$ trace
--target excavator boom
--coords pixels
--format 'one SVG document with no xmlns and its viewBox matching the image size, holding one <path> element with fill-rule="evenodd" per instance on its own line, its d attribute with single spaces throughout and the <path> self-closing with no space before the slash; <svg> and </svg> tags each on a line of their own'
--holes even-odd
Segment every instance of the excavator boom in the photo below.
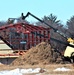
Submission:
<svg viewBox="0 0 74 75">
<path fill-rule="evenodd" d="M 24 15 L 24 19 L 30 15 L 42 23 L 46 24 L 48 26 L 54 30 L 56 33 L 57 31 L 57 29 L 56 29 L 44 21 L 40 19 L 31 13 L 29 11 L 26 15 L 25 17 Z"/>
<path fill-rule="evenodd" d="M 62 32 L 58 31 L 58 29 L 55 28 L 48 24 L 49 24 L 34 15 L 36 16 L 29 12 L 25 16 L 24 15 L 22 17 L 24 19 L 30 15 L 42 23 L 43 23 L 55 31 L 54 32 L 56 32 L 65 38 L 67 38 L 68 36 L 64 35 Z M 23 13 L 22 14 L 23 14 Z"/>
</svg>

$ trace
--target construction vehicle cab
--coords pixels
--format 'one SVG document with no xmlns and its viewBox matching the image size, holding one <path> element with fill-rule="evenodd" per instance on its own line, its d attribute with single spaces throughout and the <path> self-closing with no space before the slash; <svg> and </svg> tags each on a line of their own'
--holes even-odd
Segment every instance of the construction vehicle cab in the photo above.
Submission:
<svg viewBox="0 0 74 75">
<path fill-rule="evenodd" d="M 69 57 L 69 58 L 73 58 L 74 59 L 74 48 L 73 47 L 67 46 L 65 52 L 64 52 L 64 57 Z M 74 45 L 74 40 L 70 38 L 69 37 L 67 41 L 69 42 L 69 44 Z M 73 61 L 74 61 L 74 60 Z"/>
</svg>

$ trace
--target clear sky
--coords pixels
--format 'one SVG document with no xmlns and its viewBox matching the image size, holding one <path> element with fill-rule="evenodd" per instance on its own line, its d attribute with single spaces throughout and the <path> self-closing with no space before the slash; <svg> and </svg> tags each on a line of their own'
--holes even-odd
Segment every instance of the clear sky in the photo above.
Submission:
<svg viewBox="0 0 74 75">
<path fill-rule="evenodd" d="M 47 16 L 51 14 L 52 13 L 58 17 L 58 20 L 59 18 L 62 22 L 66 22 L 69 18 L 70 20 L 70 17 L 74 15 L 74 0 L 0 0 L 0 22 L 2 20 L 6 20 L 10 17 L 11 18 L 16 17 L 20 17 L 20 16 L 23 11 L 24 15 L 28 12 L 28 11 L 40 18 L 42 18 L 45 14 Z M 29 21 L 33 21 L 33 18 L 29 17 L 29 19 L 28 17 Z"/>
</svg>

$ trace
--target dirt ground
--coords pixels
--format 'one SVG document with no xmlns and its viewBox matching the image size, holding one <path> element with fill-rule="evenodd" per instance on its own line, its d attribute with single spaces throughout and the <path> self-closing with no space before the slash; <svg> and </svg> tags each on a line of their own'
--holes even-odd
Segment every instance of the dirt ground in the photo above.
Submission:
<svg viewBox="0 0 74 75">
<path fill-rule="evenodd" d="M 44 65 L 38 64 L 40 65 L 26 65 L 18 66 L 4 65 L 0 65 L 1 69 L 0 67 L 0 71 L 5 70 L 10 70 L 18 68 L 22 69 L 26 69 L 25 68 L 27 69 L 32 68 L 34 69 L 35 68 L 39 68 L 44 69 L 46 70 L 37 74 L 40 75 L 74 75 L 74 64 L 54 64 Z M 53 71 L 57 68 L 62 68 L 60 67 L 64 67 L 72 70 L 70 71 L 65 71 L 67 72 L 63 71 L 65 72 L 59 71 Z M 34 74 L 22 74 L 25 75 L 37 75 L 33 73 Z"/>
</svg>

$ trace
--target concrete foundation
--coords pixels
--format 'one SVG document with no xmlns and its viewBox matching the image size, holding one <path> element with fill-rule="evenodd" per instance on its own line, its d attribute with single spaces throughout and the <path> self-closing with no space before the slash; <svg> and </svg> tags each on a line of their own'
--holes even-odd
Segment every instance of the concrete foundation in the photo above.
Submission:
<svg viewBox="0 0 74 75">
<path fill-rule="evenodd" d="M 12 63 L 16 58 L 0 58 L 0 63 L 8 65 Z"/>
</svg>

